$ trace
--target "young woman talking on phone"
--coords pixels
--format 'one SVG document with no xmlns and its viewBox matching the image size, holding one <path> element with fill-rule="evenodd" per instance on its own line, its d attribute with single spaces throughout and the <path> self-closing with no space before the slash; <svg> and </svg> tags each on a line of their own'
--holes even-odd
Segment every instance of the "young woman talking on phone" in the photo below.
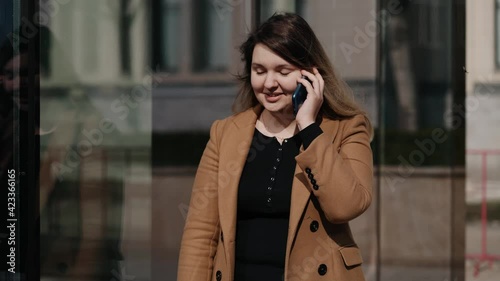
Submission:
<svg viewBox="0 0 500 281">
<path fill-rule="evenodd" d="M 329 60 L 313 31 L 303 18 L 294 14 L 275 14 L 250 34 L 240 48 L 245 66 L 241 79 L 241 87 L 233 107 L 235 114 L 225 119 L 214 121 L 210 131 L 210 137 L 197 170 L 179 256 L 178 281 L 226 280 L 231 281 L 327 280 L 346 281 L 364 280 L 361 255 L 349 228 L 349 221 L 361 215 L 370 205 L 372 198 L 372 155 L 370 144 L 372 128 L 366 115 L 353 101 L 348 87 L 335 73 Z M 295 116 L 291 97 L 300 82 L 307 89 L 307 97 Z"/>
</svg>

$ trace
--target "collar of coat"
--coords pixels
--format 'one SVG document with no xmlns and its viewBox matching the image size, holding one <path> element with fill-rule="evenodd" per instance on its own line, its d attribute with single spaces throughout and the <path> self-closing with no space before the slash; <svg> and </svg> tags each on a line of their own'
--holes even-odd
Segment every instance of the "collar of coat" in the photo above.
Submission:
<svg viewBox="0 0 500 281">
<path fill-rule="evenodd" d="M 259 104 L 242 112 L 232 116 L 227 119 L 232 119 L 232 121 L 238 128 L 243 129 L 249 126 L 255 126 L 257 120 L 264 108 L 261 104 Z M 338 120 L 333 120 L 326 118 L 318 117 L 316 121 L 319 123 L 324 133 L 331 133 L 333 138 L 336 133 L 336 129 L 332 131 L 338 124 Z"/>
</svg>

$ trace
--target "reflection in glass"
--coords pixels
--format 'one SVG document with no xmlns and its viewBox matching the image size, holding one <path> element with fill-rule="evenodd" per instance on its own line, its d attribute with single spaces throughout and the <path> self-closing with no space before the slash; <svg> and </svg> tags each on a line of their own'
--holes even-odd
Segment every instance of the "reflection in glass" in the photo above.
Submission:
<svg viewBox="0 0 500 281">
<path fill-rule="evenodd" d="M 108 148 L 103 145 L 104 138 L 117 138 L 116 126 L 110 121 L 104 118 L 92 103 L 85 91 L 78 87 L 70 86 L 46 85 L 45 79 L 55 78 L 48 75 L 42 75 L 40 96 L 40 192 L 40 256 L 42 277 L 75 276 L 90 280 L 102 280 L 113 277 L 111 271 L 119 269 L 118 263 L 121 258 L 119 246 L 119 237 L 113 237 L 110 232 L 110 225 L 120 225 L 119 215 L 114 217 L 111 202 L 117 202 L 120 209 L 123 182 L 109 177 L 107 171 L 111 165 Z M 49 29 L 44 27 L 41 40 L 50 43 L 45 46 L 57 49 L 57 64 L 65 66 L 66 80 L 71 85 L 77 85 L 78 78 L 73 68 L 73 64 Z"/>
<path fill-rule="evenodd" d="M 84 1 L 50 2 L 51 5 L 58 5 L 58 12 L 53 14 L 49 25 L 43 28 L 41 53 L 45 55 L 47 67 L 41 66 L 40 99 L 40 254 L 42 279 L 49 280 L 55 278 L 89 280 L 125 280 L 125 276 L 150 280 L 150 269 L 142 263 L 150 261 L 149 242 L 150 227 L 148 223 L 150 216 L 149 170 L 151 125 L 150 118 L 150 93 L 153 81 L 142 55 L 145 51 L 142 37 L 145 31 L 145 13 L 147 6 L 144 2 L 88 0 Z"/>
<path fill-rule="evenodd" d="M 161 63 L 162 69 L 169 71 L 174 71 L 178 69 L 180 61 L 179 60 L 181 53 L 181 43 L 183 34 L 180 29 L 181 21 L 180 23 L 181 15 L 181 0 L 161 0 L 161 13 L 159 16 L 161 19 L 161 44 L 162 48 L 160 49 L 161 53 Z"/>
<path fill-rule="evenodd" d="M 461 125 L 451 128 L 447 126 L 446 119 L 450 119 L 452 104 L 460 105 L 464 102 L 462 96 L 464 73 L 458 70 L 465 55 L 459 51 L 463 30 L 453 27 L 463 21 L 460 1 L 434 1 L 430 0 L 416 1 L 405 0 L 399 1 L 383 0 L 380 7 L 383 14 L 381 28 L 379 78 L 381 107 L 380 132 L 379 136 L 380 178 L 379 241 L 380 280 L 411 279 L 459 280 L 463 270 L 463 231 L 464 223 L 462 213 L 464 206 L 463 188 L 464 178 L 462 159 L 465 151 L 463 131 Z M 464 115 L 460 122 L 465 124 Z"/>
<path fill-rule="evenodd" d="M 216 5 L 214 1 L 208 0 L 194 0 L 193 11 L 193 43 L 192 47 L 193 59 L 193 67 L 196 72 L 219 71 L 223 71 L 228 68 L 231 51 L 231 44 L 230 44 L 233 21 L 231 12 L 222 12 L 223 7 Z"/>
<path fill-rule="evenodd" d="M 275 12 L 291 12 L 300 13 L 297 8 L 297 4 L 300 0 L 299 1 L 295 0 L 263 0 L 265 1 L 260 1 L 260 18 L 261 22 L 265 21 L 267 19 L 272 16 Z"/>
</svg>

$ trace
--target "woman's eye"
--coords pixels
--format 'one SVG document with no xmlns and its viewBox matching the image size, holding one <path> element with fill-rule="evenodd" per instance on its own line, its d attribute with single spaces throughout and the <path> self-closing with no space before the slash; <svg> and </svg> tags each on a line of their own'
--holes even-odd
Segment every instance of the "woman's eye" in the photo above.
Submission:
<svg viewBox="0 0 500 281">
<path fill-rule="evenodd" d="M 261 75 L 265 73 L 264 71 L 256 71 L 256 74 Z"/>
<path fill-rule="evenodd" d="M 289 72 L 281 72 L 281 75 L 286 76 L 291 73 Z"/>
</svg>

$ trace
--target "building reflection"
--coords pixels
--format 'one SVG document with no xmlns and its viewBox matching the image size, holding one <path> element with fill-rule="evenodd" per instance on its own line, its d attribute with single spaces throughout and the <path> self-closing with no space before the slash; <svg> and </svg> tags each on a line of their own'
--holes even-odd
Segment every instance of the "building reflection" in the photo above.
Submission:
<svg viewBox="0 0 500 281">
<path fill-rule="evenodd" d="M 175 0 L 99 0 L 73 1 L 49 0 L 40 2 L 43 16 L 40 51 L 40 179 L 41 276 L 46 280 L 80 277 L 89 280 L 175 280 L 179 246 L 196 167 L 207 140 L 211 122 L 231 115 L 231 105 L 238 86 L 232 76 L 242 67 L 237 47 L 248 30 L 277 11 L 297 12 L 311 24 L 337 69 L 353 89 L 354 98 L 362 103 L 373 121 L 376 135 L 372 145 L 376 165 L 374 202 L 368 211 L 351 225 L 363 254 L 365 272 L 368 280 L 465 280 L 464 263 L 466 232 L 468 252 L 481 251 L 478 237 L 483 169 L 488 172 L 489 211 L 496 194 L 498 157 L 490 155 L 485 169 L 480 156 L 470 153 L 465 167 L 465 137 L 469 149 L 498 150 L 495 107 L 498 103 L 498 57 L 497 42 L 498 1 L 423 1 L 395 0 L 346 2 L 325 0 L 251 0 L 247 1 Z M 13 101 L 15 88 L 23 86 L 23 55 L 7 55 L 2 49 L 1 142 L 10 144 L 14 130 L 9 104 L 15 103 L 21 112 L 26 105 L 23 96 Z M 465 69 L 465 30 L 461 29 L 466 2 L 468 11 L 467 63 Z M 2 173 L 14 154 L 2 144 Z M 465 105 L 465 70 L 467 74 L 467 97 L 477 98 L 478 106 Z"/>
</svg>

